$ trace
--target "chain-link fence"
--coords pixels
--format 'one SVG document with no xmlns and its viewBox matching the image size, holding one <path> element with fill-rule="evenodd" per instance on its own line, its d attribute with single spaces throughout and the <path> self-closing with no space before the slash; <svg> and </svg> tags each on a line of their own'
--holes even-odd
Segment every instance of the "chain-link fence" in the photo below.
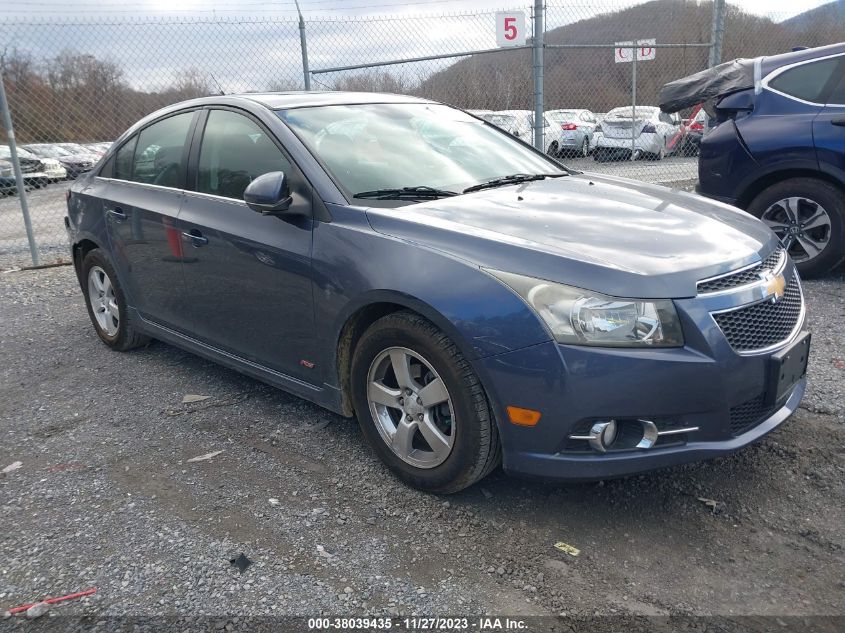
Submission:
<svg viewBox="0 0 845 633">
<path fill-rule="evenodd" d="M 264 14 L 259 17 L 171 17 L 31 18 L 0 22 L 0 63 L 17 140 L 34 233 L 42 264 L 68 257 L 63 223 L 66 180 L 84 172 L 122 131 L 143 116 L 163 106 L 192 97 L 220 93 L 303 89 L 304 84 L 298 21 Z M 705 68 L 712 49 L 714 13 L 712 2 L 665 0 L 641 3 L 630 0 L 549 0 L 544 7 L 544 148 L 575 167 L 674 185 L 694 183 L 698 166 L 694 146 L 687 145 L 677 120 L 663 153 L 639 151 L 632 158 L 601 151 L 613 143 L 596 124 L 615 107 L 652 107 L 662 84 Z M 345 19 L 305 15 L 311 89 L 380 91 L 413 94 L 480 111 L 530 142 L 535 89 L 530 31 L 534 5 L 526 1 L 496 9 L 523 12 L 529 37 L 525 47 L 496 50 L 496 10 L 432 15 L 409 15 Z M 751 15 L 729 5 L 725 11 L 722 59 L 784 52 L 797 45 L 815 46 L 841 40 L 844 25 L 823 18 Z M 19 198 L 8 168 L 8 139 L 0 129 L 0 267 L 31 263 Z M 617 63 L 617 42 L 654 40 L 654 58 L 637 61 L 635 84 L 632 63 Z"/>
</svg>

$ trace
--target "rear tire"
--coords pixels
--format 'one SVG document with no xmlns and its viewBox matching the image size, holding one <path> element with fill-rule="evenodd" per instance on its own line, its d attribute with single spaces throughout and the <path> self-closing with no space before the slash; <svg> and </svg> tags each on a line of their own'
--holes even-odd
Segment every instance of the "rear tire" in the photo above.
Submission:
<svg viewBox="0 0 845 633">
<path fill-rule="evenodd" d="M 126 351 L 149 343 L 150 339 L 137 331 L 128 313 L 125 297 L 112 264 L 101 249 L 95 248 L 86 255 L 82 262 L 80 280 L 89 316 L 100 339 L 110 348 L 117 351 Z"/>
<path fill-rule="evenodd" d="M 548 151 L 548 155 L 556 158 L 561 156 L 561 152 L 558 145 L 557 141 L 553 141 L 550 145 Z"/>
<path fill-rule="evenodd" d="M 497 428 L 484 391 L 475 373 L 455 344 L 429 321 L 414 313 L 398 312 L 386 316 L 376 322 L 363 334 L 354 351 L 351 372 L 352 398 L 356 415 L 365 438 L 381 459 L 397 477 L 409 485 L 433 493 L 448 494 L 464 489 L 487 475 L 499 464 L 501 457 Z M 426 398 L 424 387 L 436 384 L 443 388 L 440 397 Z M 411 439 L 402 443 L 399 431 L 402 426 L 413 429 L 404 434 Z M 431 436 L 442 443 L 442 451 L 430 440 Z M 428 408 L 426 400 L 440 403 Z M 432 422 L 437 424 L 433 437 Z M 398 359 L 408 359 L 408 365 Z M 412 393 L 408 394 L 403 381 Z"/>
<path fill-rule="evenodd" d="M 813 178 L 789 178 L 770 186 L 758 194 L 747 207 L 748 212 L 764 221 L 778 236 L 787 248 L 802 277 L 809 278 L 817 277 L 828 273 L 845 260 L 845 192 L 828 182 Z M 795 216 L 795 223 L 789 220 Z"/>
</svg>

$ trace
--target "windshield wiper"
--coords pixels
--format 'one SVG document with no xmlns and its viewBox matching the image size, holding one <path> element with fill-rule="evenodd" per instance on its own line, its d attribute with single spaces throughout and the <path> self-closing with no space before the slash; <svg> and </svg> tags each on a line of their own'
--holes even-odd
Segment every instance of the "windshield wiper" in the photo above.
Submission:
<svg viewBox="0 0 845 633">
<path fill-rule="evenodd" d="M 548 178 L 554 178 L 568 175 L 564 173 L 558 174 L 530 174 L 518 173 L 493 179 L 476 185 L 471 186 L 463 190 L 463 193 L 468 193 L 494 187 L 533 181 Z"/>
<path fill-rule="evenodd" d="M 412 187 L 390 188 L 360 192 L 353 195 L 354 198 L 364 198 L 384 200 L 390 200 L 411 199 L 415 200 L 424 199 L 434 199 L 459 195 L 457 192 L 433 188 L 428 186 L 416 186 Z"/>
</svg>

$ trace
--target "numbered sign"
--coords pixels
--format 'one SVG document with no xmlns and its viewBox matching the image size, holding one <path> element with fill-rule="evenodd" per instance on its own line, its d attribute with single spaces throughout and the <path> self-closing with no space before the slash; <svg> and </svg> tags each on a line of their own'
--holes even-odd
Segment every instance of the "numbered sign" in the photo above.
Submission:
<svg viewBox="0 0 845 633">
<path fill-rule="evenodd" d="M 495 14 L 496 20 L 496 30 L 497 46 L 501 47 L 520 46 L 524 45 L 526 40 L 525 19 L 524 12 L 518 11 L 510 11 L 508 12 L 498 12 Z"/>
<path fill-rule="evenodd" d="M 655 59 L 656 48 L 653 46 L 657 43 L 655 39 L 645 39 L 641 40 L 637 40 L 636 45 L 633 41 L 619 42 L 615 42 L 614 57 L 616 63 L 632 63 L 635 52 L 637 61 L 646 61 Z"/>
</svg>

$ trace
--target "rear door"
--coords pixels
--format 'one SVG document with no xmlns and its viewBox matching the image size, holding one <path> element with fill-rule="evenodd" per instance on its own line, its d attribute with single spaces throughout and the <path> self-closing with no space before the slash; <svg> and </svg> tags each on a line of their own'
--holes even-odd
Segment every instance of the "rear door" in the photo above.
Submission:
<svg viewBox="0 0 845 633">
<path fill-rule="evenodd" d="M 128 303 L 147 319 L 181 331 L 189 331 L 192 326 L 181 267 L 183 260 L 177 217 L 184 198 L 183 188 L 186 176 L 190 140 L 198 111 L 187 111 L 170 115 L 149 125 L 123 143 L 114 156 L 104 207 L 108 234 L 118 274 L 128 294 Z"/>
<path fill-rule="evenodd" d="M 841 181 L 845 181 L 845 56 L 840 61 L 834 76 L 839 78 L 838 84 L 832 87 L 825 100 L 826 104 L 813 122 L 813 133 L 816 151 L 820 169 L 833 175 Z"/>
<path fill-rule="evenodd" d="M 186 284 L 197 337 L 215 347 L 287 375 L 313 381 L 308 369 L 314 357 L 314 320 L 311 275 L 312 218 L 312 190 L 307 181 L 263 124 L 242 110 L 215 108 L 209 110 L 196 131 L 200 141 L 191 156 L 190 185 L 179 217 L 188 255 L 192 261 L 184 266 Z M 293 201 L 290 209 L 303 211 L 301 216 L 278 217 L 255 212 L 243 202 L 243 193 L 248 184 L 261 174 L 283 170 L 288 180 Z"/>
</svg>

